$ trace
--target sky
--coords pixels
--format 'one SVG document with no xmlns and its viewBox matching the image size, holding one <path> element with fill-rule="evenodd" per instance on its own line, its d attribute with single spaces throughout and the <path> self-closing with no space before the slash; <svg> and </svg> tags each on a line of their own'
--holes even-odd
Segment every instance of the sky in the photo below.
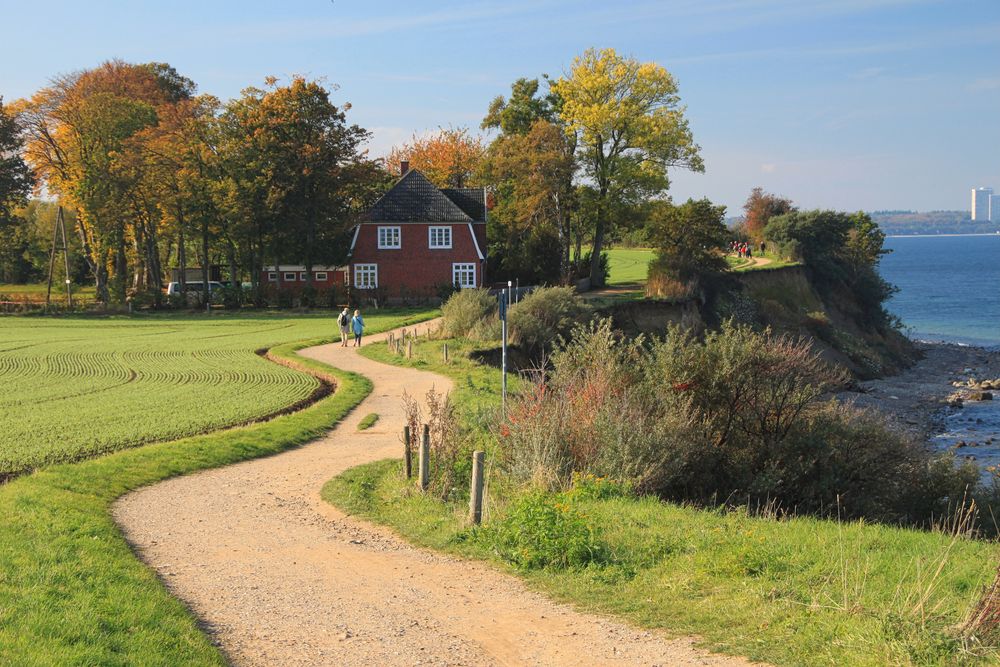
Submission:
<svg viewBox="0 0 1000 667">
<path fill-rule="evenodd" d="M 442 127 L 478 127 L 491 99 L 506 94 L 515 78 L 562 75 L 585 49 L 610 47 L 643 61 L 655 61 L 676 76 L 691 128 L 705 160 L 705 174 L 672 171 L 670 195 L 676 200 L 706 196 L 737 214 L 753 186 L 792 198 L 802 208 L 968 210 L 971 187 L 992 186 L 1000 193 L 1000 0 L 677 0 L 621 2 L 579 0 L 435 1 L 343 0 L 108 2 L 0 0 L 0 95 L 8 101 L 31 94 L 55 75 L 91 67 L 113 57 L 132 62 L 166 61 L 198 84 L 200 91 L 226 99 L 272 75 L 284 78 L 300 73 L 338 87 L 333 100 L 352 104 L 348 119 L 373 131 L 370 155 L 383 156 L 391 146 Z"/>
</svg>

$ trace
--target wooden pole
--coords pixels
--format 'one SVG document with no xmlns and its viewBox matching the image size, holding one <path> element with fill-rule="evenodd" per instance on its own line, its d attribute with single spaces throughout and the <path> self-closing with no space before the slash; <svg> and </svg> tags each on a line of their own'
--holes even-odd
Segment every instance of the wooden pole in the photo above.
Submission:
<svg viewBox="0 0 1000 667">
<path fill-rule="evenodd" d="M 485 452 L 476 450 L 473 454 L 473 464 L 470 497 L 469 519 L 472 524 L 480 524 L 482 519 L 483 499 L 483 490 L 484 470 Z"/>
<path fill-rule="evenodd" d="M 418 463 L 419 471 L 419 483 L 421 491 L 426 491 L 429 485 L 429 456 L 430 444 L 429 425 L 424 424 L 423 429 L 423 433 L 420 446 Z"/>
<path fill-rule="evenodd" d="M 449 358 L 448 351 L 448 347 L 447 343 L 444 343 L 442 348 L 443 354 L 443 361 L 448 364 Z"/>
<path fill-rule="evenodd" d="M 411 442 L 410 426 L 408 425 L 404 427 L 403 435 L 405 448 L 405 473 L 408 480 L 412 478 L 412 465 Z"/>
<path fill-rule="evenodd" d="M 413 348 L 413 341 L 412 339 L 407 342 L 406 355 L 407 360 L 412 358 Z"/>
</svg>

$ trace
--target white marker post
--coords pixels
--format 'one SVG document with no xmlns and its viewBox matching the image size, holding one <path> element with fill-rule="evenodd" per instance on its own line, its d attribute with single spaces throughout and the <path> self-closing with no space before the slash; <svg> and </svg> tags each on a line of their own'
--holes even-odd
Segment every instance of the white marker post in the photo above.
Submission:
<svg viewBox="0 0 1000 667">
<path fill-rule="evenodd" d="M 507 357 L 508 337 L 507 314 L 510 302 L 510 289 L 512 284 L 509 280 L 507 288 L 503 291 L 501 307 L 502 309 L 502 414 L 506 416 L 507 378 Z"/>
</svg>

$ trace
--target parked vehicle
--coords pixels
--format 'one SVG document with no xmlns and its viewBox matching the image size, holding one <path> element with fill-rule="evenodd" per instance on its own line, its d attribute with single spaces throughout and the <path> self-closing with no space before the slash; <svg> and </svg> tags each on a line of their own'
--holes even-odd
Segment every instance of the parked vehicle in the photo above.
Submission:
<svg viewBox="0 0 1000 667">
<path fill-rule="evenodd" d="M 203 281 L 187 281 L 185 284 L 185 292 L 203 292 Z M 181 293 L 181 283 L 177 282 L 170 282 L 165 293 L 169 296 L 176 295 Z M 210 281 L 208 285 L 210 293 L 223 289 L 224 285 L 220 282 L 214 281 Z"/>
</svg>

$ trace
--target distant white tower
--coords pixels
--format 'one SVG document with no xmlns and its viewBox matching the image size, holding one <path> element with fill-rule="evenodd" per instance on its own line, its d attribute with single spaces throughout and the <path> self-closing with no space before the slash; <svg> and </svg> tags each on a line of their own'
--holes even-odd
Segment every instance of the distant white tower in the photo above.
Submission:
<svg viewBox="0 0 1000 667">
<path fill-rule="evenodd" d="M 981 187 L 972 189 L 971 214 L 973 220 L 985 221 L 990 220 L 990 200 L 994 190 L 990 188 Z"/>
<path fill-rule="evenodd" d="M 990 196 L 990 221 L 1000 223 L 1000 195 L 994 194 Z"/>
</svg>

